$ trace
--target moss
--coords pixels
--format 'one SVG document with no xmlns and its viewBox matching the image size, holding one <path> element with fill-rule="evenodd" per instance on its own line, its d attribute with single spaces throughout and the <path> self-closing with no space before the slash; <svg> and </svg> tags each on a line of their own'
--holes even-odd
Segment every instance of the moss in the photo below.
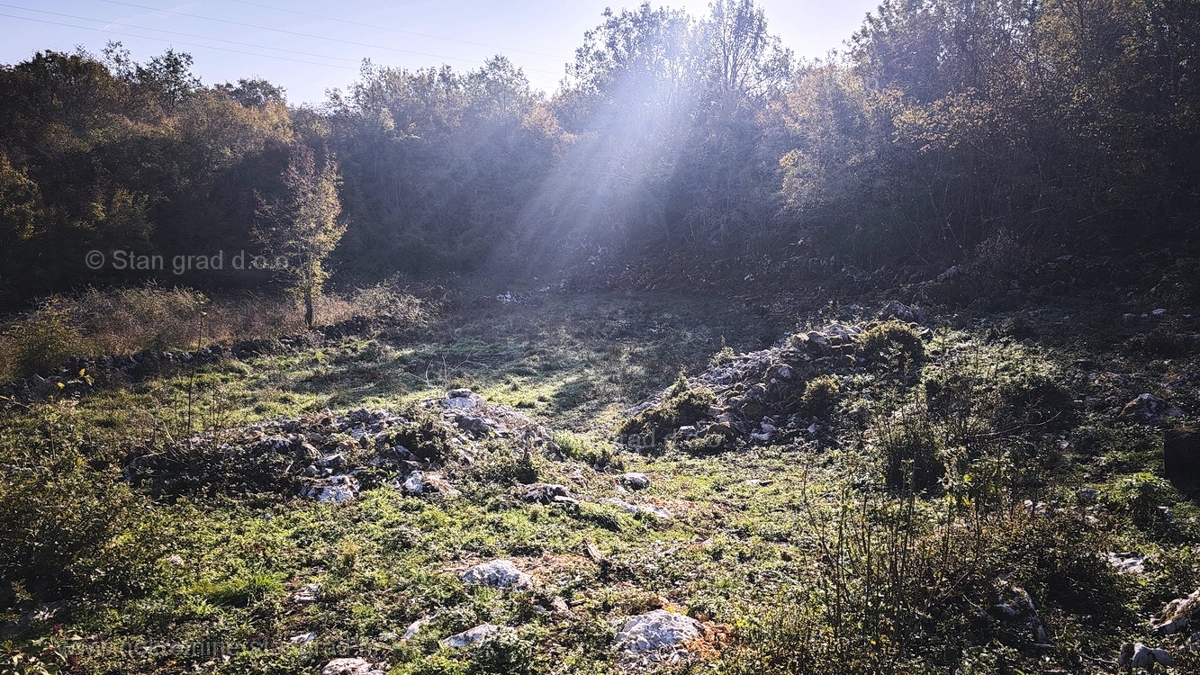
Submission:
<svg viewBox="0 0 1200 675">
<path fill-rule="evenodd" d="M 895 320 L 890 320 L 873 326 L 859 334 L 856 339 L 862 355 L 871 361 L 889 360 L 895 355 L 901 356 L 909 362 L 920 361 L 925 355 L 924 344 L 918 327 Z"/>
<path fill-rule="evenodd" d="M 624 437 L 649 437 L 658 442 L 671 432 L 682 426 L 694 424 L 705 417 L 710 407 L 716 405 L 716 398 L 712 391 L 706 388 L 688 388 L 685 379 L 682 386 L 678 380 L 663 402 L 642 412 L 623 423 L 619 430 L 619 434 Z"/>
</svg>

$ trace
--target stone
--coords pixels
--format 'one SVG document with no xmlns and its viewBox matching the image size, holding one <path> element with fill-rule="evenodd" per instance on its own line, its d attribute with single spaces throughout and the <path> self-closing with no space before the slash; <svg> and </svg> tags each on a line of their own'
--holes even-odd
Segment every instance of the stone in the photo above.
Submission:
<svg viewBox="0 0 1200 675">
<path fill-rule="evenodd" d="M 1188 483 L 1200 483 L 1200 429 L 1192 428 L 1168 429 L 1164 435 L 1164 461 L 1165 477 L 1173 481 Z"/>
<path fill-rule="evenodd" d="M 359 489 L 359 484 L 354 477 L 347 475 L 336 475 L 328 478 L 316 481 L 303 490 L 302 496 L 321 502 L 332 502 L 339 503 L 350 501 L 354 499 Z"/>
<path fill-rule="evenodd" d="M 649 488 L 651 484 L 650 478 L 642 473 L 629 472 L 623 475 L 620 480 L 621 484 L 627 488 L 637 491 Z"/>
<path fill-rule="evenodd" d="M 1044 626 L 1037 613 L 1032 598 L 1024 589 L 1012 586 L 1006 598 L 991 607 L 987 612 L 1006 627 L 1017 629 L 1026 643 L 1039 648 L 1048 643 L 1048 636 Z"/>
<path fill-rule="evenodd" d="M 400 638 L 402 642 L 407 641 L 417 636 L 423 627 L 431 622 L 434 619 L 431 617 L 423 617 L 412 622 L 408 627 Z"/>
<path fill-rule="evenodd" d="M 463 632 L 456 634 L 444 639 L 440 642 L 441 645 L 452 648 L 461 648 L 471 646 L 477 644 L 498 633 L 501 629 L 499 626 L 491 624 L 483 624 Z"/>
<path fill-rule="evenodd" d="M 633 514 L 648 514 L 664 520 L 672 519 L 672 515 L 667 509 L 652 505 L 637 505 L 629 503 L 617 498 L 608 498 L 601 500 L 601 503 L 612 505 Z"/>
<path fill-rule="evenodd" d="M 316 602 L 320 595 L 322 588 L 319 583 L 310 583 L 301 587 L 292 597 L 292 601 L 296 603 L 311 603 Z"/>
<path fill-rule="evenodd" d="M 1200 589 L 1197 590 L 1185 598 L 1179 598 L 1168 603 L 1152 624 L 1152 628 L 1160 635 L 1169 635 L 1182 632 L 1190 626 L 1200 625 Z"/>
<path fill-rule="evenodd" d="M 323 668 L 322 675 L 374 675 L 377 673 L 382 673 L 385 671 L 374 669 L 371 663 L 361 658 L 352 657 L 350 658 L 338 658 L 331 661 Z"/>
<path fill-rule="evenodd" d="M 1144 574 L 1147 556 L 1136 552 L 1111 552 L 1106 554 L 1107 561 L 1120 573 L 1131 574 Z"/>
<path fill-rule="evenodd" d="M 534 578 L 519 570 L 511 560 L 499 559 L 476 565 L 459 574 L 459 579 L 465 583 L 472 584 L 478 584 L 498 589 L 508 588 L 525 589 L 531 588 L 534 584 Z"/>
<path fill-rule="evenodd" d="M 524 501 L 533 503 L 550 504 L 555 502 L 562 498 L 571 499 L 570 493 L 567 487 L 560 484 L 535 483 L 522 486 L 518 489 L 524 493 L 523 496 Z"/>
<path fill-rule="evenodd" d="M 312 632 L 301 634 L 288 638 L 288 643 L 294 645 L 301 646 L 310 643 L 316 639 L 316 634 Z"/>
<path fill-rule="evenodd" d="M 1140 668 L 1150 671 L 1154 670 L 1156 665 L 1174 666 L 1175 662 L 1165 650 L 1152 648 L 1140 643 L 1126 643 L 1122 645 L 1118 661 L 1118 665 L 1123 667 Z"/>
<path fill-rule="evenodd" d="M 419 471 L 413 471 L 405 481 L 402 487 L 403 491 L 412 495 L 437 495 L 449 499 L 457 498 L 461 493 L 457 490 L 447 481 L 438 474 Z"/>
<path fill-rule="evenodd" d="M 1181 415 L 1182 411 L 1178 408 L 1149 393 L 1142 393 L 1124 406 L 1120 414 L 1120 418 L 1146 422 L 1154 422 L 1159 421 L 1165 417 L 1176 417 Z"/>
<path fill-rule="evenodd" d="M 659 609 L 647 613 L 629 618 L 615 637 L 615 644 L 628 653 L 652 652 L 665 648 L 674 647 L 703 636 L 703 626 L 696 620 L 684 615 Z"/>
</svg>

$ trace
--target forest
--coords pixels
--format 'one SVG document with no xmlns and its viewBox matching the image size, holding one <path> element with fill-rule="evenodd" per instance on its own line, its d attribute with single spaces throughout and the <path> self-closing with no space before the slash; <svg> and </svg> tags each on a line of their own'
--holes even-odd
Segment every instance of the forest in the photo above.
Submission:
<svg viewBox="0 0 1200 675">
<path fill-rule="evenodd" d="M 948 267 L 971 260 L 986 242 L 1012 242 L 1056 256 L 1079 249 L 1146 248 L 1194 233 L 1198 153 L 1197 5 L 1186 1 L 887 1 L 854 33 L 843 53 L 820 61 L 800 62 L 769 32 L 763 12 L 751 2 L 719 2 L 705 18 L 649 6 L 610 12 L 585 36 L 559 90 L 547 98 L 501 55 L 466 73 L 447 66 L 411 71 L 364 63 L 359 78 L 318 107 L 289 107 L 283 90 L 260 79 L 204 86 L 190 71 L 191 56 L 171 50 L 138 64 L 118 43 L 97 54 L 46 51 L 0 71 L 1 292 L 10 309 L 47 292 L 138 280 L 126 270 L 88 270 L 83 257 L 90 249 L 172 257 L 221 250 L 260 252 L 258 205 L 287 191 L 280 178 L 291 157 L 305 147 L 323 164 L 335 165 L 344 231 L 327 264 L 344 286 L 392 277 L 484 272 L 519 277 L 534 268 L 561 271 L 557 284 L 579 260 L 599 255 L 615 264 L 672 257 L 721 262 L 743 276 L 760 259 L 837 257 L 866 271 L 908 265 Z M 269 276 L 203 274 L 182 282 L 213 285 L 262 284 Z"/>
<path fill-rule="evenodd" d="M 394 68 L 364 60 L 356 78 L 318 104 L 296 105 L 280 85 L 255 77 L 205 84 L 177 49 L 139 60 L 117 41 L 96 52 L 44 50 L 0 73 L 0 675 L 543 675 L 934 675 L 1200 673 L 1200 0 L 884 0 L 838 50 L 819 60 L 797 58 L 753 0 L 714 0 L 702 16 L 650 4 L 604 11 L 584 35 L 555 92 L 542 92 L 503 54 L 472 70 Z"/>
</svg>

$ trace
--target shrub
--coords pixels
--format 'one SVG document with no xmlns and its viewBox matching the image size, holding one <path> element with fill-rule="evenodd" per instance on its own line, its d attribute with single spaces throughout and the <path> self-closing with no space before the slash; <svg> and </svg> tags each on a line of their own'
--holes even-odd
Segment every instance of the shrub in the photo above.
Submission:
<svg viewBox="0 0 1200 675">
<path fill-rule="evenodd" d="M 823 417 L 828 417 L 833 411 L 840 393 L 840 389 L 836 377 L 829 375 L 822 375 L 808 382 L 802 397 L 802 405 L 807 414 Z"/>
<path fill-rule="evenodd" d="M 72 323 L 70 315 L 56 302 L 51 300 L 26 319 L 10 329 L 6 337 L 12 344 L 13 373 L 18 377 L 26 377 L 36 374 L 51 375 L 69 358 L 80 350 L 83 342 L 79 329 Z"/>
<path fill-rule="evenodd" d="M 896 320 L 891 320 L 874 325 L 857 336 L 858 346 L 864 357 L 870 360 L 882 360 L 890 362 L 899 357 L 905 362 L 910 363 L 921 360 L 925 354 L 923 341 L 918 328 Z"/>
<path fill-rule="evenodd" d="M 896 490 L 923 492 L 935 486 L 945 473 L 945 468 L 938 454 L 934 430 L 927 417 L 916 413 L 912 413 L 895 420 L 888 420 L 878 426 L 877 435 L 884 462 L 884 475 L 886 486 Z"/>
<path fill-rule="evenodd" d="M 696 423 L 706 416 L 708 409 L 716 403 L 716 398 L 712 391 L 706 388 L 691 388 L 682 373 L 661 403 L 645 410 L 623 423 L 618 433 L 623 436 L 649 436 L 655 439 L 663 438 L 668 432 L 683 426 Z"/>
<path fill-rule="evenodd" d="M 163 541 L 158 521 L 146 515 L 146 500 L 132 492 L 115 469 L 102 471 L 91 469 L 70 430 L 57 419 L 54 405 L 41 432 L 5 434 L 0 454 L 5 480 L 0 482 L 0 537 L 5 543 L 0 549 L 0 606 L 12 606 L 17 600 L 52 600 L 73 596 L 99 598 L 140 592 L 154 581 L 154 561 L 161 555 Z"/>
</svg>

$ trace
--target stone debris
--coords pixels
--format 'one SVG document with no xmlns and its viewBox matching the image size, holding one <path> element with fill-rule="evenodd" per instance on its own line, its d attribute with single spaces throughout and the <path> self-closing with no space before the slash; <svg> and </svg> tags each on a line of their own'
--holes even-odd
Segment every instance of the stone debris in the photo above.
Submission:
<svg viewBox="0 0 1200 675">
<path fill-rule="evenodd" d="M 688 641 L 701 637 L 704 633 L 702 624 L 694 619 L 684 615 L 659 609 L 647 613 L 629 618 L 615 637 L 615 644 L 626 653 L 635 654 L 646 652 L 658 652 L 665 649 L 673 649 Z"/>
<path fill-rule="evenodd" d="M 1118 572 L 1128 574 L 1143 574 L 1146 572 L 1145 567 L 1148 557 L 1137 552 L 1111 552 L 1106 554 L 1106 559 Z"/>
<path fill-rule="evenodd" d="M 330 502 L 341 503 L 351 501 L 355 498 L 359 490 L 359 482 L 351 475 L 336 475 L 328 478 L 319 480 L 304 489 L 301 493 L 303 497 L 315 500 L 319 502 Z"/>
<path fill-rule="evenodd" d="M 458 497 L 462 494 L 440 475 L 436 473 L 423 472 L 418 470 L 411 473 L 401 487 L 405 493 L 412 495 L 434 495 L 449 499 L 453 499 Z"/>
<path fill-rule="evenodd" d="M 1168 666 L 1175 666 L 1175 661 L 1165 650 L 1148 647 L 1142 643 L 1123 643 L 1118 659 L 1118 665 L 1123 667 L 1138 668 L 1153 671 L 1157 665 Z"/>
<path fill-rule="evenodd" d="M 475 645 L 500 632 L 502 627 L 492 624 L 483 624 L 462 632 L 451 636 L 440 641 L 441 645 L 452 648 L 461 648 Z"/>
<path fill-rule="evenodd" d="M 503 559 L 498 559 L 492 561 L 481 563 L 470 568 L 459 574 L 459 578 L 462 582 L 470 584 L 478 584 L 500 589 L 506 588 L 525 589 L 533 587 L 535 582 L 533 577 L 519 570 L 511 560 Z"/>
<path fill-rule="evenodd" d="M 1168 603 L 1154 621 L 1152 627 L 1158 634 L 1165 635 L 1180 633 L 1190 626 L 1200 625 L 1200 589 L 1197 590 L 1185 598 L 1179 598 Z"/>
<path fill-rule="evenodd" d="M 295 603 L 312 603 L 317 601 L 322 591 L 322 586 L 318 583 L 310 583 L 301 587 L 297 592 L 292 595 L 292 601 Z"/>
<path fill-rule="evenodd" d="M 567 487 L 560 484 L 535 483 L 521 486 L 515 489 L 521 494 L 524 501 L 532 503 L 551 504 L 564 499 L 574 502 L 575 501 Z"/>
<path fill-rule="evenodd" d="M 648 514 L 664 520 L 672 519 L 672 515 L 667 509 L 652 505 L 638 505 L 629 503 L 617 498 L 602 499 L 600 503 L 612 505 L 633 514 Z"/>
<path fill-rule="evenodd" d="M 371 663 L 361 658 L 352 657 L 348 658 L 338 658 L 331 661 L 323 668 L 322 675 L 385 675 L 385 670 L 375 668 Z"/>
</svg>

